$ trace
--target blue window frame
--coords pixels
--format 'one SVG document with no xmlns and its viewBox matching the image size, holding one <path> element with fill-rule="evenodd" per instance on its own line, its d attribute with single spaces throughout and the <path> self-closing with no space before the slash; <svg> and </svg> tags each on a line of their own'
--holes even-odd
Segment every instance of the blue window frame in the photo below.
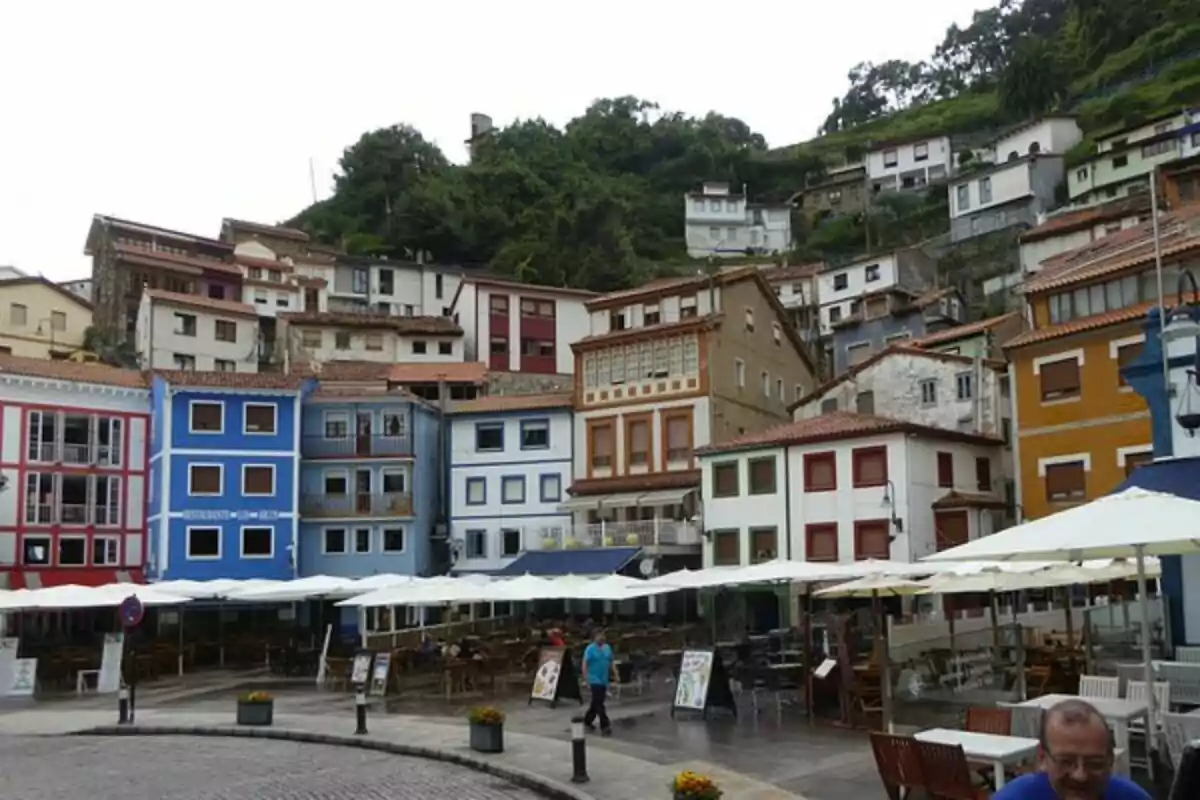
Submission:
<svg viewBox="0 0 1200 800">
<path fill-rule="evenodd" d="M 476 423 L 476 452 L 502 452 L 504 448 L 504 423 Z"/>
<path fill-rule="evenodd" d="M 540 500 L 544 503 L 561 501 L 562 482 L 560 474 L 542 474 L 539 479 L 540 491 Z"/>
<path fill-rule="evenodd" d="M 485 505 L 487 502 L 486 479 L 483 477 L 467 477 L 465 487 L 465 504 L 469 506 L 476 506 Z"/>
<path fill-rule="evenodd" d="M 526 494 L 526 485 L 525 476 L 521 475 L 508 475 L 502 477 L 502 481 L 501 504 L 520 504 L 525 502 Z"/>
<path fill-rule="evenodd" d="M 550 449 L 550 430 L 549 419 L 534 419 L 532 420 L 523 420 L 520 425 L 520 444 L 522 450 L 535 450 Z"/>
</svg>

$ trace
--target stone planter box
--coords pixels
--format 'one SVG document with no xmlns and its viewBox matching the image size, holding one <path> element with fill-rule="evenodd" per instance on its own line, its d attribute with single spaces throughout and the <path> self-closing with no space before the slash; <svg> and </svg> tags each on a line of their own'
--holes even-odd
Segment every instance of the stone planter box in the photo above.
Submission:
<svg viewBox="0 0 1200 800">
<path fill-rule="evenodd" d="M 469 745 L 472 750 L 484 753 L 503 753 L 503 725 L 483 725 L 469 722 Z"/>
<path fill-rule="evenodd" d="M 253 726 L 270 726 L 273 722 L 273 701 L 261 702 L 248 702 L 238 701 L 236 721 L 238 725 Z"/>
</svg>

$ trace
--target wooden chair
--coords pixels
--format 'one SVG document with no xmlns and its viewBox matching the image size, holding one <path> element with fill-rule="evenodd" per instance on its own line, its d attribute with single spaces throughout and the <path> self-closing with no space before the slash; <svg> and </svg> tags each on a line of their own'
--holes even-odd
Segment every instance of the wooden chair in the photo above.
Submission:
<svg viewBox="0 0 1200 800">
<path fill-rule="evenodd" d="M 1042 664 L 1031 666 L 1026 668 L 1026 688 L 1027 694 L 1031 697 L 1039 696 L 1047 693 L 1053 674 L 1053 668 L 1049 665 Z"/>
<path fill-rule="evenodd" d="M 925 783 L 916 740 L 910 737 L 877 732 L 870 732 L 870 739 L 879 775 L 890 800 L 902 800 L 915 790 L 925 790 Z"/>
<path fill-rule="evenodd" d="M 1083 698 L 1089 698 L 1116 699 L 1120 698 L 1120 677 L 1106 677 L 1090 675 L 1081 675 L 1079 681 L 1078 695 Z"/>
<path fill-rule="evenodd" d="M 965 730 L 971 732 L 1008 736 L 1012 734 L 1012 711 L 1007 708 L 969 707 L 966 714 Z"/>
<path fill-rule="evenodd" d="M 973 784 L 969 766 L 962 747 L 930 742 L 916 741 L 925 788 L 931 800 L 987 800 L 990 792 Z"/>
</svg>

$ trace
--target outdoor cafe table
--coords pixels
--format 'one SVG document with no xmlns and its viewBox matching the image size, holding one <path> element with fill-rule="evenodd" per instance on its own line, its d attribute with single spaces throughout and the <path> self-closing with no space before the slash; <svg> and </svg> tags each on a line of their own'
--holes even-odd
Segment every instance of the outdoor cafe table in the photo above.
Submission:
<svg viewBox="0 0 1200 800">
<path fill-rule="evenodd" d="M 966 757 L 971 761 L 990 763 L 994 772 L 995 786 L 997 791 L 1005 785 L 1005 766 L 1019 764 L 1032 758 L 1037 752 L 1038 743 L 1035 739 L 964 731 L 951 729 L 937 728 L 914 733 L 914 738 L 920 741 L 955 746 L 961 746 Z"/>
<path fill-rule="evenodd" d="M 1019 703 L 999 702 L 998 706 L 1007 707 L 1038 708 L 1048 710 L 1066 700 L 1082 700 L 1095 708 L 1097 712 L 1112 724 L 1116 748 L 1129 752 L 1129 722 L 1135 718 L 1140 717 L 1148 719 L 1148 703 L 1144 701 L 1133 701 L 1125 699 L 1098 698 L 1059 694 L 1048 694 Z"/>
</svg>

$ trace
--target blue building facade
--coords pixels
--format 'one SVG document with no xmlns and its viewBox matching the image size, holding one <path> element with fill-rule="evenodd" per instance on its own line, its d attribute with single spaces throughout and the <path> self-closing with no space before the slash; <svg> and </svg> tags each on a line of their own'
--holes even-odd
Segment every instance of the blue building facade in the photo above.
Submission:
<svg viewBox="0 0 1200 800">
<path fill-rule="evenodd" d="M 164 372 L 154 375 L 151 385 L 152 425 L 150 463 L 148 575 L 156 579 L 268 578 L 289 579 L 296 576 L 299 497 L 301 401 L 313 387 L 312 380 L 269 374 Z"/>
<path fill-rule="evenodd" d="M 1139 356 L 1122 370 L 1122 376 L 1146 402 L 1150 411 L 1155 459 L 1179 459 L 1173 464 L 1155 464 L 1154 480 L 1167 483 L 1146 488 L 1159 489 L 1200 501 L 1200 440 L 1184 433 L 1174 418 L 1191 394 L 1190 411 L 1200 411 L 1200 402 L 1194 385 L 1189 384 L 1188 371 L 1195 368 L 1198 342 L 1190 339 L 1173 343 L 1168 348 L 1165 366 L 1169 373 L 1172 387 L 1169 392 L 1164 377 L 1164 346 L 1160 338 L 1160 317 L 1158 307 L 1148 311 L 1145 327 L 1145 343 Z M 1200 644 L 1200 556 L 1172 556 L 1162 558 L 1161 585 L 1170 621 L 1170 631 L 1174 645 Z M 1188 308 L 1193 319 L 1200 322 L 1200 308 L 1194 305 Z M 1138 470 L 1134 472 L 1127 483 L 1140 485 Z M 1172 474 L 1166 475 L 1163 468 L 1169 467 Z"/>
<path fill-rule="evenodd" d="M 443 474 L 440 412 L 408 393 L 373 394 L 340 390 L 317 391 L 308 397 L 301 412 L 298 563 L 299 575 L 325 574 L 346 577 L 364 577 L 381 573 L 426 574 L 432 570 L 432 537 L 441 503 Z"/>
</svg>

